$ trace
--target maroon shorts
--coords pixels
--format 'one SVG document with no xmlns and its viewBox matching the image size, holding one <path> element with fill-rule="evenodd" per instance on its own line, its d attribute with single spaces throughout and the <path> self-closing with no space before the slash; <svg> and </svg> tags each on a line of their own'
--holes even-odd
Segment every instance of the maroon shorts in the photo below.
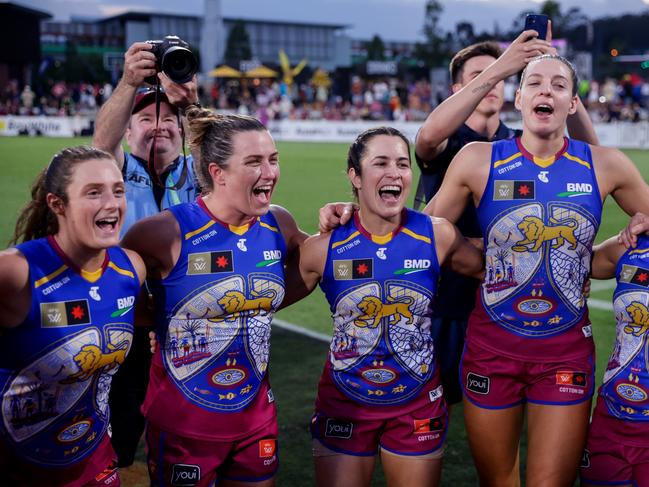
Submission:
<svg viewBox="0 0 649 487">
<path fill-rule="evenodd" d="M 234 441 L 212 441 L 189 438 L 163 431 L 150 424 L 147 425 L 146 434 L 148 464 L 151 486 L 159 487 L 166 486 L 187 486 L 206 487 L 214 485 L 218 479 L 226 479 L 252 482 L 265 480 L 274 476 L 278 467 L 277 436 L 278 432 L 277 423 L 273 421 L 268 425 L 247 438 Z"/>
<path fill-rule="evenodd" d="M 493 409 L 509 408 L 525 402 L 553 405 L 571 405 L 591 399 L 594 389 L 594 363 L 592 356 L 569 359 L 559 362 L 533 362 L 508 357 L 494 352 L 471 341 L 466 342 L 460 372 L 460 379 L 465 397 L 472 403 L 482 408 Z"/>
<path fill-rule="evenodd" d="M 634 431 L 636 437 L 640 438 L 644 437 L 644 445 L 625 444 L 621 439 L 628 437 L 630 429 L 638 430 L 637 423 L 632 424 L 628 421 L 620 420 L 609 416 L 603 401 L 598 401 L 589 430 L 586 450 L 583 459 L 581 469 L 581 482 L 598 485 L 630 485 L 645 487 L 649 486 L 649 430 L 649 423 L 642 423 L 646 433 L 638 435 L 639 431 Z"/>
<path fill-rule="evenodd" d="M 39 486 L 56 487 L 120 487 L 120 479 L 118 474 L 116 456 L 112 448 L 109 436 L 105 435 L 102 441 L 95 451 L 76 465 L 61 469 L 45 469 L 15 458 L 7 451 L 5 446 L 0 448 L 0 486 L 25 487 Z"/>
<path fill-rule="evenodd" d="M 438 450 L 443 446 L 448 424 L 448 413 L 444 399 L 441 397 L 435 401 L 407 414 L 398 414 L 389 419 L 368 421 L 337 418 L 316 411 L 311 422 L 311 436 L 329 449 L 340 453 L 358 456 L 369 456 L 376 455 L 379 447 L 395 454 L 417 456 L 426 455 Z"/>
</svg>

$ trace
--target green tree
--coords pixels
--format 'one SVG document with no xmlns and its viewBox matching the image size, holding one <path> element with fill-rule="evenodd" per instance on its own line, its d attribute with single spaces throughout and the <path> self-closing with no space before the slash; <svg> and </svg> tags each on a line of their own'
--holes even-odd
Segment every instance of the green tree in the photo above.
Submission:
<svg viewBox="0 0 649 487">
<path fill-rule="evenodd" d="M 465 47 L 476 42 L 476 37 L 474 29 L 473 24 L 467 21 L 463 21 L 456 24 L 455 33 L 455 39 L 458 45 L 458 50 Z"/>
<path fill-rule="evenodd" d="M 385 58 L 384 54 L 385 48 L 384 44 L 380 36 L 375 34 L 370 42 L 366 42 L 367 59 L 374 61 L 383 61 Z"/>
<path fill-rule="evenodd" d="M 445 34 L 442 29 L 440 23 L 440 18 L 443 11 L 443 6 L 441 2 L 437 0 L 427 0 L 425 6 L 425 12 L 424 23 L 422 31 L 426 39 L 426 44 L 417 44 L 415 50 L 416 56 L 426 63 L 429 67 L 440 66 L 445 64 L 448 53 L 448 48 Z"/>
<path fill-rule="evenodd" d="M 241 20 L 235 21 L 235 23 L 229 33 L 224 56 L 226 63 L 233 65 L 237 67 L 240 61 L 244 60 L 248 60 L 252 58 L 252 53 L 249 36 L 245 27 L 245 23 Z"/>
</svg>

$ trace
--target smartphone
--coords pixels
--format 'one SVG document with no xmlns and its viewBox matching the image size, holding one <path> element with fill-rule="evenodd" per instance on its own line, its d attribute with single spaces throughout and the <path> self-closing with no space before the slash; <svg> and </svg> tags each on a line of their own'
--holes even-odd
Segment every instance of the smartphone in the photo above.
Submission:
<svg viewBox="0 0 649 487">
<path fill-rule="evenodd" d="M 541 14 L 528 14 L 526 17 L 524 30 L 535 30 L 538 34 L 538 38 L 545 40 L 547 36 L 547 29 L 549 18 L 547 15 Z"/>
</svg>

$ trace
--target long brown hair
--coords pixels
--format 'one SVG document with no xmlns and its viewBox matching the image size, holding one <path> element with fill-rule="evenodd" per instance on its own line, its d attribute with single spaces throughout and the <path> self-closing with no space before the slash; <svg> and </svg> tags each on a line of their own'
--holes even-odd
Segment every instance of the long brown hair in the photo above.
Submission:
<svg viewBox="0 0 649 487">
<path fill-rule="evenodd" d="M 10 243 L 14 244 L 56 234 L 59 229 L 57 218 L 47 204 L 47 195 L 51 193 L 61 198 L 64 204 L 68 203 L 67 190 L 73 175 L 76 165 L 93 159 L 106 159 L 114 161 L 114 157 L 107 152 L 93 147 L 85 146 L 65 148 L 54 156 L 47 167 L 43 169 L 32 184 L 31 191 L 31 199 L 21 211 L 17 219 L 13 237 Z"/>
</svg>

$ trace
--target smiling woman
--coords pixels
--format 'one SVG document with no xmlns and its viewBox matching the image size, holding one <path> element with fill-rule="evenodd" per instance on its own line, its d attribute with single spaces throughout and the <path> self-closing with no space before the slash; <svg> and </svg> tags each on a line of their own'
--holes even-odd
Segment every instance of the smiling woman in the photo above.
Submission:
<svg viewBox="0 0 649 487">
<path fill-rule="evenodd" d="M 377 454 L 381 454 L 381 462 L 389 485 L 438 486 L 448 417 L 430 332 L 432 301 L 435 294 L 441 265 L 448 265 L 458 272 L 477 277 L 481 275 L 483 266 L 481 253 L 462 238 L 456 228 L 447 221 L 404 209 L 412 181 L 409 143 L 403 134 L 391 127 L 380 127 L 361 133 L 349 149 L 347 162 L 348 176 L 360 206 L 352 219 L 332 232 L 312 236 L 300 247 L 299 263 L 290 261 L 286 303 L 292 302 L 310 292 L 319 283 L 330 305 L 334 327 L 329 356 L 319 384 L 314 416 L 311 425 L 317 484 L 355 487 L 370 486 Z"/>
<path fill-rule="evenodd" d="M 23 243 L 0 253 L 0 311 L 3 317 L 0 345 L 0 381 L 2 421 L 0 425 L 0 485 L 21 485 L 83 486 L 102 480 L 102 485 L 118 485 L 119 481 L 107 432 L 110 419 L 107 402 L 111 379 L 129 351 L 133 333 L 133 306 L 119 307 L 120 302 L 133 302 L 144 279 L 144 264 L 137 254 L 116 247 L 125 209 L 123 179 L 112 156 L 98 149 L 79 147 L 64 150 L 55 156 L 33 185 L 32 198 L 18 219 L 14 239 Z"/>
<path fill-rule="evenodd" d="M 568 115 L 577 110 L 576 75 L 570 62 L 556 55 L 543 55 L 528 62 L 516 98 L 516 107 L 521 111 L 524 129 L 521 137 L 492 143 L 478 142 L 465 146 L 452 161 L 439 191 L 424 211 L 456 222 L 467 202 L 473 200 L 484 239 L 486 275 L 469 322 L 461 371 L 468 438 L 482 485 L 507 486 L 519 485 L 519 438 L 526 408 L 528 431 L 527 485 L 571 485 L 575 478 L 585 442 L 593 385 L 593 342 L 582 285 L 590 272 L 592 245 L 600 223 L 603 199 L 610 194 L 628 215 L 649 210 L 649 189 L 633 163 L 618 150 L 590 145 L 564 137 Z"/>
<path fill-rule="evenodd" d="M 148 422 L 146 434 L 151 485 L 176 485 L 174 478 L 191 478 L 199 486 L 255 483 L 257 487 L 272 486 L 278 465 L 276 409 L 268 377 L 270 326 L 274 312 L 281 304 L 285 291 L 283 262 L 305 237 L 287 210 L 271 205 L 271 197 L 279 178 L 278 152 L 270 133 L 255 118 L 232 115 L 217 115 L 208 110 L 193 108 L 187 112 L 190 140 L 203 193 L 195 202 L 178 205 L 135 224 L 124 237 L 124 245 L 141 253 L 151 277 L 150 286 L 156 305 L 156 331 L 159 348 L 153 359 L 149 384 L 143 410 Z"/>
</svg>

